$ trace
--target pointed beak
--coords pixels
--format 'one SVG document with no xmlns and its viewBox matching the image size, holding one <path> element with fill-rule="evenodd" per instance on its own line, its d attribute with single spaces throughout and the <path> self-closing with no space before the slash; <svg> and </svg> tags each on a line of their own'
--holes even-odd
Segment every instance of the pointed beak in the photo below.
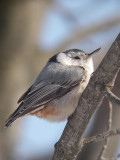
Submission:
<svg viewBox="0 0 120 160">
<path fill-rule="evenodd" d="M 89 57 L 93 56 L 93 54 L 98 52 L 101 48 L 101 47 L 88 54 L 88 58 Z"/>
</svg>

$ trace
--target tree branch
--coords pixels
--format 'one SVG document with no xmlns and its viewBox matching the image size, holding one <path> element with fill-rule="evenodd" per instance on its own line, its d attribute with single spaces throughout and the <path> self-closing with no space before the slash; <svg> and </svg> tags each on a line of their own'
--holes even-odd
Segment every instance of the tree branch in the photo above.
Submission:
<svg viewBox="0 0 120 160">
<path fill-rule="evenodd" d="M 114 94 L 112 93 L 109 87 L 106 87 L 106 93 L 107 99 L 108 97 L 110 101 L 119 105 L 120 105 L 120 98 L 119 98 Z"/>
<path fill-rule="evenodd" d="M 108 104 L 109 102 L 108 108 L 109 106 L 109 116 L 107 129 L 109 133 L 109 130 L 111 133 L 110 129 L 111 131 L 112 125 L 112 121 L 113 107 L 111 102 L 109 99 Z M 110 135 L 105 139 L 104 144 L 104 145 L 98 157 L 98 160 L 104 160 L 104 155 L 108 146 L 109 143 L 109 139 Z M 116 134 L 115 133 L 115 135 L 116 135 Z"/>
<path fill-rule="evenodd" d="M 98 134 L 94 136 L 86 138 L 83 138 L 81 141 L 81 146 L 82 146 L 93 143 L 98 142 L 99 142 L 108 138 L 109 137 L 113 136 L 120 135 L 120 128 L 112 130 L 109 130 L 103 133 Z"/>
<path fill-rule="evenodd" d="M 75 159 L 82 148 L 81 143 L 82 137 L 87 127 L 89 122 L 93 115 L 100 105 L 104 97 L 103 94 L 104 91 L 106 86 L 115 79 L 116 75 L 120 66 L 120 33 L 114 42 L 98 68 L 91 78 L 89 84 L 83 93 L 80 97 L 78 105 L 73 115 L 68 118 L 68 122 L 61 137 L 59 141 L 56 145 L 55 148 L 55 152 L 53 158 L 53 160 L 75 160 Z"/>
</svg>

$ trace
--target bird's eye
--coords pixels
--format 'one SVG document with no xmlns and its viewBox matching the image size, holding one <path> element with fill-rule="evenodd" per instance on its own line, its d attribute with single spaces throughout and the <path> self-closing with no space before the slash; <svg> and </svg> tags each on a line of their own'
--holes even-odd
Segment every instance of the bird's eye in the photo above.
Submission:
<svg viewBox="0 0 120 160">
<path fill-rule="evenodd" d="M 80 59 L 80 57 L 76 56 L 75 55 L 74 59 Z"/>
</svg>

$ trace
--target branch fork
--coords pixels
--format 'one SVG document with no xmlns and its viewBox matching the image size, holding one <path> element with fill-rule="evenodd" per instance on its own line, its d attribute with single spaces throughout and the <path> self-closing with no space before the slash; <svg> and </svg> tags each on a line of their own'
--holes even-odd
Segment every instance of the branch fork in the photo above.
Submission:
<svg viewBox="0 0 120 160">
<path fill-rule="evenodd" d="M 107 86 L 105 89 L 105 95 L 112 103 L 116 103 L 116 104 L 120 105 L 120 98 L 116 96 L 116 95 L 112 93 L 111 88 L 112 87 Z"/>
</svg>

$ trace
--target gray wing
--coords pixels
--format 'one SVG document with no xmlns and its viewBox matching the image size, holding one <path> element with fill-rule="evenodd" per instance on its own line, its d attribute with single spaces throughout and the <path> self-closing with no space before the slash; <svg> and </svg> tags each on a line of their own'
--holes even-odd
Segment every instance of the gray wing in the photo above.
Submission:
<svg viewBox="0 0 120 160">
<path fill-rule="evenodd" d="M 45 67 L 41 72 L 33 84 L 21 97 L 18 102 L 19 103 L 21 102 L 20 106 L 17 109 L 9 118 L 6 125 L 7 126 L 19 117 L 28 113 L 49 102 L 56 98 L 58 98 L 66 94 L 79 84 L 83 77 L 85 72 L 83 68 L 75 66 L 75 67 L 68 66 L 64 66 L 59 63 L 48 63 Z"/>
</svg>

